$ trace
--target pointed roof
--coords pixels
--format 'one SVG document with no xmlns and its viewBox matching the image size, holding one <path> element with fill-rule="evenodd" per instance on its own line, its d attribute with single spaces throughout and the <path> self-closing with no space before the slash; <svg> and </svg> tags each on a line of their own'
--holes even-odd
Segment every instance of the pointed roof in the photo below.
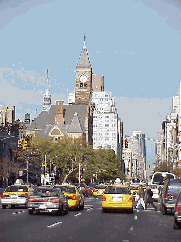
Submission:
<svg viewBox="0 0 181 242">
<path fill-rule="evenodd" d="M 74 116 L 70 125 L 68 129 L 67 133 L 83 133 L 79 120 L 77 115 L 77 111 L 76 113 L 75 111 Z"/>
<path fill-rule="evenodd" d="M 76 68 L 91 68 L 91 64 L 89 59 L 88 52 L 86 48 L 85 35 L 84 33 L 84 45 L 80 54 L 79 60 L 77 64 Z"/>
</svg>

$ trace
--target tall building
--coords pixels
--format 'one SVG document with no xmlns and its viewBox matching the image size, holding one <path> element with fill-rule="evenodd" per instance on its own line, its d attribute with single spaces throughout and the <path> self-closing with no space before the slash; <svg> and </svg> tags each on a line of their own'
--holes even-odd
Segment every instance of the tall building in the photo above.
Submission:
<svg viewBox="0 0 181 242">
<path fill-rule="evenodd" d="M 0 125 L 2 126 L 6 126 L 8 124 L 12 124 L 15 120 L 15 106 L 6 106 L 8 107 L 2 106 L 0 104 Z"/>
<path fill-rule="evenodd" d="M 95 91 L 98 91 L 100 92 L 104 91 L 104 76 L 97 75 L 93 74 L 92 77 L 92 87 L 93 91 L 97 92 Z"/>
<path fill-rule="evenodd" d="M 121 136 L 122 132 L 121 131 L 121 122 L 119 118 L 118 117 L 117 108 L 116 110 L 114 99 L 111 92 L 107 92 L 104 91 L 100 92 L 93 92 L 92 97 L 92 103 L 93 101 L 95 107 L 93 113 L 93 149 L 97 149 L 101 147 L 104 148 L 109 149 L 113 149 L 118 156 L 120 156 L 121 152 L 120 150 L 121 148 L 120 144 L 121 140 L 120 136 Z"/>
</svg>

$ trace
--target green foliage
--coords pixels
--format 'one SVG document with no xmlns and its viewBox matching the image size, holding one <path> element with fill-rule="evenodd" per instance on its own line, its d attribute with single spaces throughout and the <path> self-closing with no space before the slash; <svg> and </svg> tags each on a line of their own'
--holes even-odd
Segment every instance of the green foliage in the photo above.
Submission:
<svg viewBox="0 0 181 242">
<path fill-rule="evenodd" d="M 172 169 L 170 164 L 167 164 L 167 162 L 164 162 L 159 165 L 159 166 L 154 169 L 154 172 L 160 172 L 158 171 L 167 172 L 172 172 Z"/>
<path fill-rule="evenodd" d="M 55 141 L 57 142 L 52 142 L 51 138 L 47 137 L 48 138 L 38 138 L 33 141 L 33 145 L 41 152 L 42 159 L 43 161 L 46 153 L 47 163 L 51 158 L 52 163 L 58 168 L 62 168 L 62 172 L 61 181 L 65 178 L 74 180 L 78 176 L 78 172 L 79 162 L 81 163 L 81 169 L 83 168 L 84 172 L 85 173 L 81 174 L 84 179 L 89 180 L 94 177 L 95 180 L 96 176 L 98 181 L 109 180 L 117 178 L 115 177 L 120 177 L 120 179 L 125 180 L 125 175 L 123 172 L 119 172 L 118 169 L 120 166 L 120 159 L 116 156 L 114 151 L 110 149 L 103 149 L 93 150 L 92 146 L 87 144 L 86 140 L 82 137 L 77 139 L 67 138 L 62 139 Z"/>
<path fill-rule="evenodd" d="M 181 178 L 181 167 L 175 167 L 173 170 L 173 172 L 177 177 Z"/>
</svg>

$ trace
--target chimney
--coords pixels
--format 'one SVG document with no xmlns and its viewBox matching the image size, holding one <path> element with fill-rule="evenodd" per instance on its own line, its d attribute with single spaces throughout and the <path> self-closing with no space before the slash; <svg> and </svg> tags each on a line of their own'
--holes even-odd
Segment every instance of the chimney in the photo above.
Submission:
<svg viewBox="0 0 181 242">
<path fill-rule="evenodd" d="M 63 108 L 63 105 L 64 101 L 56 101 L 56 110 L 55 119 L 55 123 L 59 123 L 64 124 Z"/>
</svg>

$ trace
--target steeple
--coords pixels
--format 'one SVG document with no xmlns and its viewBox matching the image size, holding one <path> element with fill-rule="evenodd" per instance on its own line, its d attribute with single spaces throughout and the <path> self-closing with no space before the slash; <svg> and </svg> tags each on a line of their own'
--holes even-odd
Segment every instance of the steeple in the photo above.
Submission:
<svg viewBox="0 0 181 242">
<path fill-rule="evenodd" d="M 86 37 L 84 32 L 84 44 L 82 50 L 80 54 L 79 60 L 77 64 L 76 68 L 92 68 L 91 65 L 89 58 L 88 53 L 86 46 L 86 40 L 85 42 Z"/>
<path fill-rule="evenodd" d="M 48 69 L 47 71 L 47 88 L 44 95 L 43 100 L 43 111 L 49 111 L 49 110 L 51 106 L 51 97 L 49 89 L 49 84 Z"/>
</svg>

